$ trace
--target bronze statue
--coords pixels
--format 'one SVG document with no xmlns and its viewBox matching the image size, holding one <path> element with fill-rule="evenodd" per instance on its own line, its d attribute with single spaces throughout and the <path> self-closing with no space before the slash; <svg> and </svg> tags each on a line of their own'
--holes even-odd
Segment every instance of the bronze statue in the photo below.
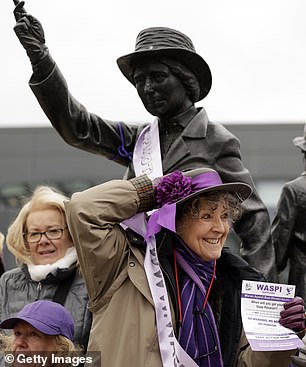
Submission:
<svg viewBox="0 0 306 367">
<path fill-rule="evenodd" d="M 306 300 L 306 124 L 304 130 L 304 136 L 293 138 L 294 145 L 299 148 L 303 156 L 304 166 L 304 172 L 298 177 L 286 183 L 283 187 L 277 207 L 276 214 L 272 223 L 272 238 L 275 249 L 277 270 L 280 272 L 284 270 L 288 262 L 289 264 L 289 272 L 288 283 L 296 285 L 296 294 Z"/>
<path fill-rule="evenodd" d="M 52 58 L 44 41 L 43 28 L 37 19 L 25 13 L 22 2 L 16 6 L 14 13 L 17 21 L 14 30 L 30 59 L 33 71 L 29 84 L 43 110 L 56 130 L 68 144 L 92 153 L 99 154 L 127 167 L 126 179 L 139 174 L 135 169 L 135 160 L 141 160 L 144 172 L 156 177 L 177 169 L 184 171 L 205 166 L 217 170 L 224 182 L 241 181 L 254 187 L 254 194 L 245 202 L 243 218 L 233 225 L 242 242 L 241 255 L 253 266 L 265 274 L 270 281 L 277 281 L 274 250 L 271 239 L 270 222 L 267 209 L 259 197 L 250 174 L 242 163 L 239 140 L 222 125 L 208 120 L 205 108 L 196 108 L 194 103 L 201 100 L 208 94 L 211 87 L 211 75 L 210 68 L 202 57 L 196 53 L 193 43 L 186 35 L 176 30 L 164 27 L 155 27 L 142 30 L 137 37 L 135 52 L 118 58 L 117 63 L 122 73 L 136 88 L 142 102 L 147 110 L 156 118 L 153 123 L 133 124 L 109 121 L 91 113 L 70 94 L 66 81 Z"/>
</svg>

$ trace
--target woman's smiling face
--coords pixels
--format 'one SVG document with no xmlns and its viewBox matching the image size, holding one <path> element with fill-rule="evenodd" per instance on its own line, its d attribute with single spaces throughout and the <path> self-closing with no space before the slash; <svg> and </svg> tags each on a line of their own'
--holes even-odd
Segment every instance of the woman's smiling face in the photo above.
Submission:
<svg viewBox="0 0 306 367">
<path fill-rule="evenodd" d="M 189 215 L 184 215 L 181 220 L 177 224 L 177 232 L 187 246 L 203 260 L 206 261 L 217 259 L 221 256 L 221 252 L 229 232 L 230 228 L 230 219 L 228 206 L 224 199 L 212 205 L 206 198 L 201 198 L 201 205 L 198 213 L 196 217 Z"/>
<path fill-rule="evenodd" d="M 30 233 L 51 231 L 57 229 L 63 229 L 62 234 L 60 238 L 51 240 L 44 234 L 41 237 L 39 241 L 32 243 L 28 243 L 26 244 L 30 252 L 31 259 L 34 264 L 39 265 L 52 264 L 64 256 L 69 247 L 73 246 L 73 244 L 67 228 L 64 216 L 57 208 L 50 208 L 48 209 L 37 210 L 30 212 L 27 218 L 26 225 L 26 231 Z"/>
</svg>

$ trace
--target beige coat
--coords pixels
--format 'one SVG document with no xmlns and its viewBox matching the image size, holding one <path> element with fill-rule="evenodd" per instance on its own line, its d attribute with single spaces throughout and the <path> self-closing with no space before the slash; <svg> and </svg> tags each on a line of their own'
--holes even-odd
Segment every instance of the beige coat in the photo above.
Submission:
<svg viewBox="0 0 306 367">
<path fill-rule="evenodd" d="M 93 314 L 93 321 L 88 349 L 92 351 L 101 351 L 102 367 L 162 367 L 157 338 L 154 309 L 153 302 L 144 271 L 144 256 L 139 249 L 128 242 L 126 235 L 119 223 L 137 213 L 141 206 L 143 210 L 144 190 L 139 191 L 138 177 L 130 181 L 116 180 L 94 187 L 81 193 L 74 194 L 70 202 L 66 204 L 67 221 L 77 250 L 81 268 L 86 282 L 90 301 L 90 309 Z M 238 352 L 238 358 L 237 367 L 264 367 L 273 366 L 277 367 L 288 366 L 290 352 L 274 352 L 273 363 L 270 363 L 271 353 L 255 353 L 248 347 L 242 352 Z M 241 348 L 248 342 L 242 340 Z M 151 187 L 146 195 L 152 195 Z"/>
</svg>

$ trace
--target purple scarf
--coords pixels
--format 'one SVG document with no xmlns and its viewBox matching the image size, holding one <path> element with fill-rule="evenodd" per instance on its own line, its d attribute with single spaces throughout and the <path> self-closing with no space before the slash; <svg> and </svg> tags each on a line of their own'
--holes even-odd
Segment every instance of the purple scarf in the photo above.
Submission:
<svg viewBox="0 0 306 367">
<path fill-rule="evenodd" d="M 201 367 L 222 367 L 223 364 L 219 339 L 214 317 L 212 309 L 207 301 L 204 311 L 203 306 L 205 298 L 211 279 L 213 275 L 214 261 L 204 262 L 198 258 L 196 254 L 185 245 L 181 239 L 175 236 L 177 240 L 176 253 L 178 263 L 184 272 L 183 283 L 181 294 L 182 314 L 182 323 L 179 335 L 179 343 L 184 349 L 195 361 Z"/>
</svg>

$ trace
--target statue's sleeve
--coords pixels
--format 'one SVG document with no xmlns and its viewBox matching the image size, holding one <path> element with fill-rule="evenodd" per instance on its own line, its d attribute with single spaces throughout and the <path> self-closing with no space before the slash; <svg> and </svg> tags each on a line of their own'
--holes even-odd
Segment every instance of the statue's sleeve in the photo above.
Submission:
<svg viewBox="0 0 306 367">
<path fill-rule="evenodd" d="M 278 271 L 282 271 L 286 267 L 290 249 L 290 244 L 292 235 L 292 231 L 296 218 L 296 198 L 295 193 L 292 186 L 288 184 L 285 184 L 282 190 L 277 206 L 275 215 L 272 224 L 272 235 L 273 243 L 275 248 L 276 262 Z"/>
<path fill-rule="evenodd" d="M 242 217 L 233 226 L 241 241 L 241 247 L 240 252 L 243 258 L 253 267 L 264 274 L 268 281 L 278 281 L 278 278 L 275 263 L 275 255 L 271 237 L 271 227 L 269 214 L 265 205 L 261 199 L 257 191 L 252 178 L 248 170 L 243 164 L 240 148 L 240 142 L 238 138 L 231 134 L 224 135 L 223 131 L 224 136 L 219 142 L 218 152 L 216 154 L 216 159 L 215 166 L 221 177 L 224 182 L 233 182 L 238 181 L 249 184 L 253 189 L 253 193 L 247 200 L 242 203 L 243 211 Z"/>
<path fill-rule="evenodd" d="M 139 128 L 139 126 L 132 124 L 120 123 L 120 129 L 118 122 L 110 121 L 102 118 L 95 114 L 90 112 L 75 98 L 71 94 L 68 88 L 67 82 L 56 64 L 49 55 L 40 65 L 33 69 L 33 74 L 30 80 L 29 85 L 45 114 L 65 142 L 75 147 L 95 154 L 99 154 L 127 167 L 130 163 L 130 159 L 137 136 Z M 124 144 L 124 151 L 128 154 L 120 154 L 118 148 Z"/>
</svg>

